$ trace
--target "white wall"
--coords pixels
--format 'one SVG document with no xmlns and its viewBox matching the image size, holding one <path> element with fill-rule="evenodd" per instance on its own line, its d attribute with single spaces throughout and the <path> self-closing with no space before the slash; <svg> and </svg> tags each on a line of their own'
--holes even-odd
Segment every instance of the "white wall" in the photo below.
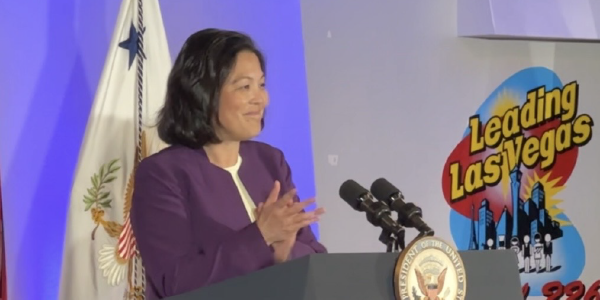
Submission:
<svg viewBox="0 0 600 300">
<path fill-rule="evenodd" d="M 302 11 L 317 189 L 318 199 L 329 211 L 320 223 L 321 238 L 331 252 L 381 252 L 386 248 L 377 240 L 380 231 L 368 224 L 363 213 L 354 212 L 338 195 L 339 186 L 346 179 L 353 178 L 367 188 L 379 177 L 386 177 L 403 191 L 408 201 L 413 201 L 423 208 L 425 220 L 435 229 L 438 236 L 452 242 L 449 223 L 449 208 L 442 193 L 442 169 L 450 153 L 461 139 L 469 119 L 489 95 L 508 77 L 521 69 L 534 66 L 543 66 L 554 70 L 565 84 L 576 79 L 580 85 L 580 101 L 578 114 L 587 113 L 596 118 L 600 117 L 600 105 L 598 101 L 600 68 L 600 46 L 596 44 L 477 40 L 456 37 L 456 0 L 438 1 L 399 1 L 383 0 L 361 1 L 325 0 L 303 0 Z M 587 214 L 600 208 L 597 200 L 600 190 L 596 183 L 600 168 L 599 154 L 600 138 L 594 137 L 588 145 L 579 149 L 579 157 L 574 171 L 560 197 L 566 200 L 560 205 L 568 214 L 586 243 L 587 266 L 581 277 L 588 287 L 599 277 L 595 268 L 600 267 L 600 260 L 592 254 L 599 245 L 596 232 L 600 225 L 598 219 Z M 328 164 L 328 155 L 338 155 L 338 166 Z"/>
</svg>

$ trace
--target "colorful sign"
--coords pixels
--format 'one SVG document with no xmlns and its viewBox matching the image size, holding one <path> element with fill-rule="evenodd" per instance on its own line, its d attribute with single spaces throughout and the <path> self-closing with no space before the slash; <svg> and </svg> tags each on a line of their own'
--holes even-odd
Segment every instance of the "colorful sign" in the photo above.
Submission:
<svg viewBox="0 0 600 300">
<path fill-rule="evenodd" d="M 561 299 L 564 295 L 572 299 L 600 299 L 600 281 L 584 282 L 579 281 L 585 265 L 586 245 L 578 231 L 572 216 L 560 205 L 565 201 L 574 201 L 578 199 L 561 199 L 561 191 L 568 189 L 568 181 L 578 162 L 578 154 L 592 138 L 593 117 L 578 110 L 580 86 L 575 79 L 563 84 L 554 72 L 546 68 L 534 67 L 519 71 L 503 82 L 468 120 L 468 125 L 459 143 L 449 156 L 443 170 L 442 185 L 445 200 L 451 206 L 450 222 L 452 235 L 459 250 L 479 250 L 512 249 L 517 253 L 523 291 L 526 296 L 542 296 L 548 299 Z"/>
</svg>

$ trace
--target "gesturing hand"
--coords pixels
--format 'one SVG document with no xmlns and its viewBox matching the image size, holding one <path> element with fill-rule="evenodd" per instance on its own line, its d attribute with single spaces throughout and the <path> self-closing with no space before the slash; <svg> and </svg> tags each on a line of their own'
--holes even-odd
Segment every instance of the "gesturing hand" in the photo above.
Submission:
<svg viewBox="0 0 600 300">
<path fill-rule="evenodd" d="M 264 204 L 259 207 L 259 212 L 257 215 L 256 223 L 265 240 L 268 245 L 289 239 L 291 236 L 295 236 L 299 229 L 309 225 L 317 220 L 318 212 L 303 212 L 303 209 L 311 203 L 307 201 L 294 203 L 293 199 L 296 194 L 295 190 L 289 191 L 278 200 L 280 189 L 280 183 L 276 181 L 273 188 Z"/>
</svg>

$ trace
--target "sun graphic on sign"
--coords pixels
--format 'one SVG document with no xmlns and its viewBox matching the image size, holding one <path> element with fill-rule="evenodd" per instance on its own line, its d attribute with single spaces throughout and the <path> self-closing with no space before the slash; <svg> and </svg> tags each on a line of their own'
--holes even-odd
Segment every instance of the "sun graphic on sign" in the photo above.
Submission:
<svg viewBox="0 0 600 300">
<path fill-rule="evenodd" d="M 565 188 L 565 185 L 559 186 L 558 184 L 562 178 L 560 176 L 551 180 L 548 179 L 552 177 L 552 171 L 550 171 L 540 178 L 535 171 L 532 176 L 527 176 L 522 197 L 524 199 L 530 200 L 532 196 L 533 185 L 537 182 L 542 185 L 543 189 L 544 189 L 545 205 L 551 218 L 559 223 L 561 227 L 572 224 L 568 221 L 560 218 L 557 216 L 565 211 L 562 209 L 558 208 L 558 204 L 562 203 L 564 200 L 556 198 L 557 194 Z"/>
<path fill-rule="evenodd" d="M 506 112 L 515 107 L 519 107 L 519 96 L 517 92 L 505 89 L 498 93 L 495 105 L 491 107 L 490 113 L 490 117 L 495 116 L 502 117 Z M 509 192 L 510 172 L 509 167 L 507 159 L 502 159 L 502 176 L 500 184 L 502 189 L 503 196 L 505 201 L 509 199 L 507 197 Z M 502 153 L 504 146 L 504 139 L 496 149 L 497 153 Z"/>
</svg>

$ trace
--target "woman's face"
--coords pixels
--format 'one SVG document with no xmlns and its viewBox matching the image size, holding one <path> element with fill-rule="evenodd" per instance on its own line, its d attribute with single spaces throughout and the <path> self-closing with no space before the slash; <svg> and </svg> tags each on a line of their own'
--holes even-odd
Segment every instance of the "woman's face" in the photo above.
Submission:
<svg viewBox="0 0 600 300">
<path fill-rule="evenodd" d="M 220 97 L 218 119 L 221 125 L 215 124 L 217 136 L 223 141 L 243 141 L 256 137 L 262 129 L 261 123 L 264 113 L 265 108 L 268 104 L 269 100 L 267 91 L 265 87 L 265 78 L 258 58 L 254 53 L 247 51 L 243 51 L 237 54 L 236 62 L 233 67 L 221 90 Z"/>
</svg>

